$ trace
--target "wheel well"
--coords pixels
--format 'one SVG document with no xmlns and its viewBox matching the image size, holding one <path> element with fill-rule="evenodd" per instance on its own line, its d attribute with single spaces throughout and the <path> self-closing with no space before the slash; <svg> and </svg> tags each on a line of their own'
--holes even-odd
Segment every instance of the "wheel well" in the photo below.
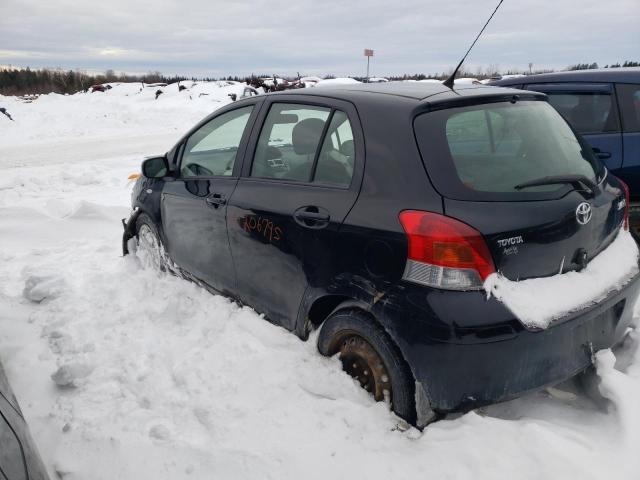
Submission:
<svg viewBox="0 0 640 480">
<path fill-rule="evenodd" d="M 327 295 L 315 300 L 308 313 L 307 317 L 312 326 L 316 328 L 320 326 L 329 315 L 341 304 L 350 300 L 352 298 L 341 295 Z"/>
<path fill-rule="evenodd" d="M 341 297 L 342 301 L 331 303 L 327 297 L 317 300 L 322 302 L 326 312 L 325 318 L 320 319 L 318 323 L 313 325 L 319 326 L 323 320 L 334 312 L 344 312 L 345 315 L 355 314 L 365 318 L 369 322 L 373 324 L 375 328 L 379 330 L 381 335 L 385 337 L 389 348 L 394 351 L 400 363 L 398 366 L 403 370 L 408 378 L 408 387 L 413 405 L 413 413 L 404 418 L 411 423 L 416 423 L 415 415 L 418 408 L 417 402 L 416 391 L 417 386 L 415 374 L 402 350 L 396 340 L 375 315 L 373 312 L 366 308 L 366 304 L 359 303 L 348 297 Z M 332 355 L 337 352 L 331 351 L 328 343 L 324 343 L 322 330 L 318 342 L 318 349 L 324 355 Z M 430 408 L 428 398 L 419 397 L 423 403 L 420 404 L 421 414 L 429 416 Z M 327 323 L 329 332 L 325 334 L 325 339 L 335 333 Z M 329 304 L 333 304 L 333 309 L 328 309 Z M 318 311 L 322 310 L 320 306 Z"/>
<path fill-rule="evenodd" d="M 413 371 L 408 362 L 401 348 L 393 337 L 379 321 L 374 314 L 357 301 L 350 297 L 341 295 L 328 295 L 318 299 L 313 303 L 308 315 L 308 319 L 310 323 L 314 328 L 318 328 L 337 308 L 344 304 L 344 309 L 357 310 L 366 315 L 369 319 L 380 327 L 389 338 L 394 347 L 397 351 L 404 362 L 406 367 L 414 379 L 415 377 Z"/>
<path fill-rule="evenodd" d="M 124 231 L 122 243 L 123 256 L 129 255 L 129 251 L 127 243 L 129 239 L 130 239 L 137 235 L 137 224 L 138 220 L 141 215 L 146 215 L 151 221 L 154 226 L 158 230 L 157 224 L 156 223 L 151 215 L 140 207 L 136 207 L 136 210 L 130 218 L 128 223 L 124 223 L 123 219 Z"/>
</svg>

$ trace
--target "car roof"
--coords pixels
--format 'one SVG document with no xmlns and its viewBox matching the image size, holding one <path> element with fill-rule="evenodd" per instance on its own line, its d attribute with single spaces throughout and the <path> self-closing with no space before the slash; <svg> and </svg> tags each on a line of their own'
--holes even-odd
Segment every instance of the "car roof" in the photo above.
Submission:
<svg viewBox="0 0 640 480">
<path fill-rule="evenodd" d="M 275 95 L 284 94 L 296 94 L 326 96 L 341 98 L 345 98 L 362 93 L 366 93 L 398 96 L 418 100 L 450 90 L 442 84 L 411 82 L 383 82 L 381 83 L 361 83 L 337 84 L 326 86 L 284 91 L 274 93 Z"/>
<path fill-rule="evenodd" d="M 462 84 L 451 89 L 439 83 L 423 82 L 398 82 L 349 84 L 289 90 L 267 94 L 289 96 L 304 95 L 328 97 L 349 101 L 354 103 L 382 101 L 388 100 L 393 96 L 411 101 L 412 100 L 416 103 L 424 101 L 441 103 L 454 102 L 464 99 L 468 101 L 474 98 L 502 95 L 513 95 L 515 90 L 483 85 Z M 536 96 L 540 95 L 530 91 L 521 92 L 528 96 Z"/>
<path fill-rule="evenodd" d="M 627 67 L 623 68 L 615 68 L 569 71 L 530 75 L 522 77 L 517 77 L 500 80 L 491 81 L 489 85 L 514 85 L 538 83 L 567 82 L 606 82 L 635 83 L 640 82 L 640 67 Z"/>
</svg>

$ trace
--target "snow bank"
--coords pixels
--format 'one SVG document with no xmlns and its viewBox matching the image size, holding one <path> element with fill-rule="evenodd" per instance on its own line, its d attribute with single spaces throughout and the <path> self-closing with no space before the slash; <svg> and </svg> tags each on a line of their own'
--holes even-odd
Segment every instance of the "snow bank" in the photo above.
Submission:
<svg viewBox="0 0 640 480">
<path fill-rule="evenodd" d="M 333 79 L 328 79 L 322 80 L 316 83 L 315 87 L 326 87 L 344 85 L 352 85 L 362 83 L 352 78 L 337 78 Z"/>
<path fill-rule="evenodd" d="M 640 429 L 636 427 L 640 424 L 640 410 L 638 406 L 638 398 L 640 398 L 640 336 L 638 331 L 633 331 L 625 341 L 626 345 L 624 350 L 615 354 L 610 350 L 604 350 L 596 353 L 595 363 L 600 381 L 598 387 L 603 397 L 611 401 L 610 409 L 617 417 L 618 422 L 621 427 L 619 434 L 620 443 L 628 445 L 640 445 Z M 638 477 L 638 471 L 631 473 L 628 478 Z M 624 366 L 625 356 L 630 358 Z"/>
<path fill-rule="evenodd" d="M 301 82 L 310 83 L 316 83 L 322 81 L 323 79 L 317 76 L 304 76 L 306 77 L 301 77 L 300 80 Z"/>
<path fill-rule="evenodd" d="M 71 95 L 48 94 L 39 96 L 35 101 L 26 104 L 15 97 L 0 96 L 0 105 L 6 108 L 12 115 L 14 122 L 0 120 L 1 149 L 17 145 L 41 143 L 67 137 L 97 139 L 126 135 L 139 137 L 149 134 L 183 133 L 199 120 L 221 106 L 231 101 L 229 94 L 241 95 L 245 85 L 235 82 L 187 82 L 179 83 L 187 88 L 181 91 L 177 82 L 163 87 L 143 87 L 141 83 L 112 83 L 112 88 L 104 92 L 81 92 Z M 158 90 L 164 92 L 156 99 L 154 93 Z"/>
<path fill-rule="evenodd" d="M 486 280 L 484 286 L 488 297 L 493 296 L 505 304 L 527 327 L 546 329 L 555 320 L 567 314 L 590 306 L 606 297 L 609 293 L 622 287 L 638 272 L 638 246 L 629 232 L 621 230 L 614 241 L 588 264 L 586 268 L 579 272 L 569 272 L 550 277 L 529 279 L 521 281 L 512 281 L 499 274 L 492 274 Z"/>
<path fill-rule="evenodd" d="M 23 292 L 24 297 L 29 300 L 38 303 L 48 298 L 55 298 L 66 286 L 65 279 L 55 274 L 44 275 L 32 275 L 28 276 L 25 282 L 25 286 Z"/>
<path fill-rule="evenodd" d="M 463 77 L 459 78 L 456 78 L 455 81 L 456 84 L 476 84 L 480 83 L 477 78 L 467 77 Z"/>
</svg>

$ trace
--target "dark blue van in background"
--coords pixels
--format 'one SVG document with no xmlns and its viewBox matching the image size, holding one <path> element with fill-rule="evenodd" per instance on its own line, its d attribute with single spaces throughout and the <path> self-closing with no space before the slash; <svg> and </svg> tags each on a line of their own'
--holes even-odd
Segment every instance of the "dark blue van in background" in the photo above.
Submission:
<svg viewBox="0 0 640 480">
<path fill-rule="evenodd" d="M 492 81 L 490 85 L 503 86 L 546 93 L 550 102 L 565 118 L 589 143 L 593 147 L 596 154 L 613 174 L 625 181 L 629 187 L 632 203 L 631 220 L 637 229 L 640 222 L 640 67 L 574 71 L 524 76 Z"/>
</svg>

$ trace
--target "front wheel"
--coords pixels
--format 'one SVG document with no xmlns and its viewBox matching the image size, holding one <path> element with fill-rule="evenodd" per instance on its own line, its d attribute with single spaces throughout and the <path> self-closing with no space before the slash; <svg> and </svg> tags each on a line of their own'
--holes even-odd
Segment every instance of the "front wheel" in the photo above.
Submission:
<svg viewBox="0 0 640 480">
<path fill-rule="evenodd" d="M 398 349 L 382 328 L 364 312 L 357 310 L 341 310 L 330 316 L 323 324 L 318 339 L 318 349 L 323 355 L 330 356 L 338 354 L 344 370 L 361 384 L 363 388 L 372 394 L 375 400 L 387 402 L 396 414 L 410 423 L 415 423 L 416 415 L 413 377 Z"/>
<path fill-rule="evenodd" d="M 167 266 L 165 251 L 156 228 L 153 222 L 149 216 L 145 214 L 141 214 L 136 221 L 136 255 L 141 261 L 144 266 L 156 270 L 165 271 Z"/>
</svg>

